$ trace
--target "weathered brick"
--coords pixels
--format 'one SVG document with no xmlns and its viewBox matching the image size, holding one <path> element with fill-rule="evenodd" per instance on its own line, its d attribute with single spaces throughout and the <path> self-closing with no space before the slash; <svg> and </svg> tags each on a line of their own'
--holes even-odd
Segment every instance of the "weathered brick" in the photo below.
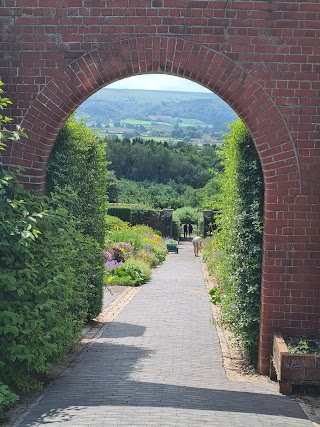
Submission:
<svg viewBox="0 0 320 427">
<path fill-rule="evenodd" d="M 8 0 L 0 12 L 2 58 L 0 72 L 14 104 L 9 114 L 24 125 L 28 134 L 28 151 L 23 151 L 19 145 L 14 148 L 11 162 L 18 162 L 28 169 L 29 188 L 43 188 L 44 179 L 33 172 L 31 153 L 40 150 L 37 132 L 41 133 L 44 152 L 48 153 L 47 144 L 52 147 L 62 123 L 82 101 L 107 83 L 140 72 L 167 72 L 199 82 L 226 100 L 240 116 L 251 132 L 261 160 L 265 182 L 265 224 L 264 247 L 265 259 L 262 278 L 262 289 L 275 289 L 275 283 L 281 283 L 298 292 L 289 304 L 283 304 L 283 295 L 276 293 L 264 294 L 261 322 L 262 329 L 270 331 L 263 337 L 263 348 L 260 353 L 264 371 L 268 370 L 267 355 L 272 349 L 272 328 L 276 323 L 297 332 L 311 327 L 318 330 L 316 316 L 319 312 L 319 294 L 308 288 L 300 301 L 301 311 L 297 312 L 299 293 L 308 284 L 318 285 L 318 276 L 314 273 L 320 266 L 319 250 L 320 172 L 319 168 L 320 152 L 318 145 L 320 107 L 318 98 L 320 51 L 317 35 L 320 8 L 318 0 L 303 2 L 254 2 L 250 1 L 232 2 L 197 0 L 71 0 L 61 9 L 59 0 L 24 0 L 17 6 L 15 0 Z M 289 258 L 293 260 L 294 270 L 287 262 Z M 280 319 L 281 311 L 286 315 Z"/>
</svg>

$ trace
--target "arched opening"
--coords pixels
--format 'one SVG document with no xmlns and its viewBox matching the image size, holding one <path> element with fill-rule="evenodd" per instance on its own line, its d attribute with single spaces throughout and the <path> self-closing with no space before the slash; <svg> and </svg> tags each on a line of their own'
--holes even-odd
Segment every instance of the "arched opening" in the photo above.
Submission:
<svg viewBox="0 0 320 427">
<path fill-rule="evenodd" d="M 292 232 L 279 235 L 277 217 L 282 216 L 284 230 L 292 221 L 286 203 L 288 197 L 294 199 L 300 192 L 300 175 L 295 148 L 283 118 L 272 100 L 254 78 L 237 64 L 218 52 L 203 45 L 173 37 L 155 37 L 130 39 L 108 44 L 77 59 L 53 78 L 31 104 L 21 124 L 24 128 L 28 129 L 28 145 L 14 144 L 8 157 L 3 162 L 23 165 L 26 169 L 25 182 L 26 188 L 43 189 L 45 182 L 45 168 L 57 135 L 70 114 L 88 97 L 106 85 L 122 78 L 144 73 L 166 73 L 187 78 L 207 88 L 218 95 L 234 109 L 250 131 L 260 158 L 264 175 L 265 193 L 265 227 L 263 247 L 264 253 L 264 261 L 262 277 L 262 308 L 260 334 L 259 368 L 262 373 L 268 373 L 269 359 L 272 346 L 272 333 L 283 324 L 287 331 L 294 327 L 290 322 L 292 312 L 290 298 L 287 301 L 286 310 L 288 317 L 284 323 L 283 306 L 276 300 L 279 293 L 279 283 L 285 287 L 295 281 L 293 271 L 285 268 L 288 257 L 294 257 L 294 236 Z M 308 326 L 315 323 L 311 315 L 307 320 Z"/>
</svg>

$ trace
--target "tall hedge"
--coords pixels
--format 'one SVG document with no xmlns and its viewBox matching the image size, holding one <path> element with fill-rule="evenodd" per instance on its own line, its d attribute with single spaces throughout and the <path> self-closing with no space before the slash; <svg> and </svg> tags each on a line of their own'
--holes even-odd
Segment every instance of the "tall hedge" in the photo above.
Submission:
<svg viewBox="0 0 320 427">
<path fill-rule="evenodd" d="M 104 222 L 107 206 L 106 194 L 107 166 L 105 147 L 105 142 L 81 122 L 77 121 L 74 116 L 71 116 L 61 131 L 58 137 L 48 162 L 47 173 L 46 193 L 49 194 L 58 187 L 62 188 L 71 187 L 77 197 L 73 200 L 68 207 L 71 213 L 78 219 L 81 229 L 100 243 L 104 244 Z"/>
<path fill-rule="evenodd" d="M 0 167 L 0 360 L 0 414 L 4 407 L 19 398 L 10 388 L 19 393 L 37 387 L 41 382 L 51 363 L 59 358 L 77 339 L 88 313 L 88 300 L 87 271 L 90 258 L 96 250 L 97 244 L 91 237 L 83 235 L 72 215 L 62 207 L 65 197 L 70 198 L 70 194 L 56 194 L 50 199 L 40 198 L 39 194 L 27 193 L 18 182 L 17 175 Z M 16 131 L 6 130 L 6 124 L 11 122 L 10 118 L 0 115 L 0 129 L 1 133 L 0 150 L 6 150 L 11 140 L 18 140 L 23 133 L 19 126 Z M 10 102 L 7 98 L 0 96 L 0 109 L 5 108 Z M 0 95 L 3 90 L 0 80 Z"/>
<path fill-rule="evenodd" d="M 221 304 L 223 320 L 244 344 L 252 361 L 256 361 L 259 331 L 260 311 L 260 292 L 262 257 L 263 205 L 263 177 L 260 162 L 250 134 L 243 123 L 239 120 L 231 124 L 230 131 L 227 135 L 219 154 L 223 169 L 217 178 L 221 190 L 214 208 L 220 211 L 216 218 L 217 229 L 212 241 L 208 246 L 214 254 L 212 264 L 216 278 L 221 281 L 222 293 Z"/>
<path fill-rule="evenodd" d="M 48 195 L 59 188 L 63 189 L 68 188 L 72 190 L 74 195 L 66 206 L 71 213 L 76 219 L 80 230 L 99 244 L 95 252 L 91 254 L 90 266 L 87 272 L 87 278 L 89 293 L 89 317 L 94 317 L 101 311 L 102 301 L 103 277 L 104 273 L 102 255 L 102 248 L 105 238 L 105 219 L 107 202 L 106 197 L 107 167 L 105 148 L 105 143 L 92 131 L 81 122 L 77 121 L 72 115 L 63 128 L 58 137 L 48 163 L 47 174 L 46 194 Z"/>
<path fill-rule="evenodd" d="M 48 372 L 50 365 L 67 351 L 77 339 L 88 313 L 86 270 L 88 269 L 87 258 L 96 247 L 91 238 L 85 236 L 78 230 L 77 225 L 68 211 L 59 206 L 64 201 L 61 197 L 48 201 L 41 201 L 39 195 L 26 194 L 12 181 L 5 189 L 6 197 L 12 201 L 13 205 L 7 204 L 1 212 L 0 217 L 1 223 L 6 225 L 6 229 L 1 229 L 0 237 L 3 244 L 0 251 L 0 381 L 19 391 L 27 391 L 38 386 L 44 373 Z M 23 206 L 15 206 L 15 202 L 23 199 Z"/>
</svg>

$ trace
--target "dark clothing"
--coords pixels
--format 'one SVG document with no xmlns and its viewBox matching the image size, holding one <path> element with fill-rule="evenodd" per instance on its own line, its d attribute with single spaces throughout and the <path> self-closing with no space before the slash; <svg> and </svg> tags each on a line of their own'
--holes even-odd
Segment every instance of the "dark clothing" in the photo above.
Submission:
<svg viewBox="0 0 320 427">
<path fill-rule="evenodd" d="M 186 238 L 188 233 L 188 227 L 186 223 L 184 226 L 184 238 Z"/>
</svg>

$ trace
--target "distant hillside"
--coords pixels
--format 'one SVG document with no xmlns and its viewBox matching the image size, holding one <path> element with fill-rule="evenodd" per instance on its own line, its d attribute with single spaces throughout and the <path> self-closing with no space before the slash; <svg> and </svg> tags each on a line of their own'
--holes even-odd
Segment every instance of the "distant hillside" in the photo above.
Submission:
<svg viewBox="0 0 320 427">
<path fill-rule="evenodd" d="M 85 115 L 88 122 L 99 122 L 104 124 L 108 124 L 128 119 L 141 120 L 150 120 L 150 116 L 166 116 L 176 120 L 183 119 L 190 119 L 199 120 L 209 127 L 214 131 L 227 131 L 226 124 L 231 122 L 237 117 L 233 110 L 223 101 L 215 95 L 210 93 L 192 92 L 155 91 L 145 90 L 113 89 L 104 88 L 92 96 L 79 107 L 76 114 L 80 117 Z"/>
</svg>

